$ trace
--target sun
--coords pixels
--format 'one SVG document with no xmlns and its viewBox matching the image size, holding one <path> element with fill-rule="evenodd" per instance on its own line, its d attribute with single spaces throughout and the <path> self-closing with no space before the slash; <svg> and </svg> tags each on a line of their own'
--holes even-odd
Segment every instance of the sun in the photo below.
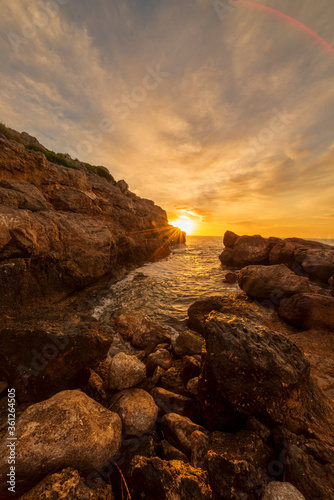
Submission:
<svg viewBox="0 0 334 500">
<path fill-rule="evenodd" d="M 196 224 L 193 220 L 186 218 L 180 218 L 170 223 L 174 226 L 177 227 L 188 234 L 189 235 L 191 235 L 194 230 L 196 226 Z"/>
</svg>

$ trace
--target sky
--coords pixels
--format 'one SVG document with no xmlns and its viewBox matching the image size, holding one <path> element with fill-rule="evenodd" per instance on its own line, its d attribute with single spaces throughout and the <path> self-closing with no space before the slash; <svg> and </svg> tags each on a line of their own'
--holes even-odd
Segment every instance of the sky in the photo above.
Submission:
<svg viewBox="0 0 334 500">
<path fill-rule="evenodd" d="M 0 39 L 0 120 L 8 126 L 35 136 L 47 147 L 57 152 L 67 152 L 83 161 L 106 166 L 117 180 L 125 179 L 135 194 L 153 200 L 167 211 L 170 222 L 182 221 L 192 233 L 202 235 L 222 235 L 228 229 L 240 234 L 261 234 L 265 236 L 334 238 L 334 0 L 226 0 L 222 1 L 200 0 L 1 0 Z"/>
</svg>

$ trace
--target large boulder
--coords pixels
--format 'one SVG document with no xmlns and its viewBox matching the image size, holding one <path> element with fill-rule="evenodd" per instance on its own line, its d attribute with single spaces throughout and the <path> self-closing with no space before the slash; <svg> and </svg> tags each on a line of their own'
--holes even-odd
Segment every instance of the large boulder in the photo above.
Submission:
<svg viewBox="0 0 334 500">
<path fill-rule="evenodd" d="M 127 389 L 116 394 L 111 400 L 112 409 L 120 415 L 123 425 L 123 431 L 130 435 L 140 436 L 151 431 L 156 421 L 158 414 L 158 408 L 152 396 L 147 392 L 141 389 L 135 388 L 137 389 Z"/>
<path fill-rule="evenodd" d="M 112 459 L 120 448 L 121 442 L 122 425 L 119 416 L 103 407 L 80 391 L 62 391 L 48 400 L 29 406 L 16 422 L 15 438 L 15 454 L 16 496 L 21 495 L 33 487 L 45 477 L 56 470 L 60 465 L 64 468 L 71 467 L 85 474 L 89 474 L 93 471 L 102 467 Z M 0 497 L 4 500 L 13 498 L 13 494 L 7 489 L 7 475 L 9 471 L 8 459 L 10 451 L 8 445 L 9 441 L 6 435 L 0 442 Z"/>
<path fill-rule="evenodd" d="M 67 468 L 59 472 L 55 473 L 48 476 L 40 482 L 40 483 L 27 493 L 20 497 L 20 500 L 58 500 L 67 499 L 72 500 L 76 499 L 85 500 L 113 500 L 114 497 L 111 485 L 103 483 L 99 487 L 92 489 L 85 483 L 85 478 L 77 471 L 71 468 Z"/>
<path fill-rule="evenodd" d="M 110 365 L 109 384 L 109 388 L 114 389 L 121 390 L 136 386 L 138 384 L 146 377 L 146 366 L 133 355 L 128 355 L 124 353 L 120 352 L 113 357 Z"/>
<path fill-rule="evenodd" d="M 319 434 L 331 435 L 332 417 L 333 408 L 323 394 L 315 386 L 310 376 L 310 365 L 300 349 L 284 336 L 273 332 L 257 323 L 254 323 L 219 313 L 212 313 L 207 320 L 205 328 L 206 345 L 207 349 L 199 382 L 199 394 L 204 418 L 212 429 L 230 429 L 237 428 L 244 423 L 243 417 L 254 416 L 271 425 L 275 423 L 283 424 L 294 432 L 310 432 L 310 428 Z"/>
<path fill-rule="evenodd" d="M 202 334 L 203 334 L 206 319 L 212 311 L 216 311 L 246 319 L 251 321 L 255 321 L 265 325 L 277 323 L 278 317 L 277 313 L 271 308 L 265 308 L 260 305 L 255 303 L 243 293 L 232 293 L 227 295 L 213 296 L 199 300 L 192 304 L 188 309 L 189 325 L 192 329 Z M 268 300 L 268 306 L 273 304 Z M 280 326 L 285 325 L 282 321 Z"/>
<path fill-rule="evenodd" d="M 270 251 L 269 258 L 269 262 L 271 265 L 280 264 L 282 263 L 290 267 L 294 264 L 294 257 L 295 251 L 302 248 L 305 249 L 328 249 L 332 248 L 331 246 L 323 243 L 311 240 L 307 240 L 300 238 L 286 238 L 286 239 L 277 241 Z"/>
<path fill-rule="evenodd" d="M 229 231 L 226 231 L 224 235 L 223 242 L 225 247 L 234 247 L 235 244 L 239 237 L 236 233 L 233 232 L 228 230 Z"/>
<path fill-rule="evenodd" d="M 212 500 L 212 491 L 208 484 L 207 473 L 200 469 L 196 469 L 180 460 L 165 461 L 157 457 L 151 458 L 136 456 L 131 463 L 132 475 L 131 473 L 132 499 L 137 500 L 144 497 L 148 500 L 167 500 L 171 499 L 186 500 Z"/>
<path fill-rule="evenodd" d="M 311 279 L 322 282 L 327 283 L 329 278 L 334 274 L 334 247 L 327 249 L 308 249 L 300 248 L 294 251 L 294 256 L 293 267 L 297 269 L 300 273 L 308 275 Z"/>
<path fill-rule="evenodd" d="M 297 293 L 309 292 L 309 280 L 305 277 L 298 276 L 282 263 L 278 265 L 268 266 L 253 265 L 245 267 L 239 272 L 238 281 L 240 288 L 245 291 L 248 296 L 257 299 L 270 299 L 275 303 L 279 303 L 284 297 L 288 297 Z"/>
<path fill-rule="evenodd" d="M 333 331 L 334 319 L 334 297 L 329 297 L 318 294 L 299 293 L 287 299 L 280 304 L 279 310 L 279 314 L 283 320 L 297 327 L 305 329 L 312 328 Z"/>
<path fill-rule="evenodd" d="M 15 389 L 19 401 L 40 401 L 62 390 L 82 387 L 87 383 L 89 376 L 88 368 L 92 368 L 105 357 L 112 341 L 112 334 L 98 321 L 87 316 L 80 315 L 70 308 L 62 307 L 51 307 L 40 309 L 15 318 L 8 318 L 2 322 L 0 329 L 0 341 L 1 359 L 0 374 Z"/>
<path fill-rule="evenodd" d="M 274 242 L 268 238 L 264 238 L 258 234 L 254 236 L 243 236 L 239 237 L 235 244 L 233 248 L 233 261 L 235 266 L 239 268 L 252 264 L 261 264 L 268 263 L 269 252 L 272 247 Z"/>
<path fill-rule="evenodd" d="M 116 330 L 125 340 L 130 342 L 133 346 L 139 349 L 145 349 L 150 346 L 162 343 L 171 343 L 171 336 L 169 331 L 160 324 L 145 317 L 133 316 L 126 314 L 121 314 L 115 319 L 114 326 Z"/>
<path fill-rule="evenodd" d="M 208 469 L 210 484 L 217 497 L 226 500 L 233 500 L 237 498 L 246 498 L 250 500 L 254 500 L 258 499 L 258 486 L 264 478 L 264 473 L 266 470 L 268 455 L 261 440 L 257 435 L 247 431 L 242 431 L 237 434 L 215 432 L 210 435 L 208 449 Z"/>
</svg>

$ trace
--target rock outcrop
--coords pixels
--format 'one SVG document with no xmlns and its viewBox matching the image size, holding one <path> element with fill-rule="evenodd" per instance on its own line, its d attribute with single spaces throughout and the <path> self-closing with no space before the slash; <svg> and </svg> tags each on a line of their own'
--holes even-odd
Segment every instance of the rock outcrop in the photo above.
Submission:
<svg viewBox="0 0 334 500">
<path fill-rule="evenodd" d="M 314 384 L 310 376 L 310 365 L 300 349 L 284 336 L 273 332 L 257 323 L 254 323 L 219 313 L 211 313 L 207 320 L 204 331 L 207 351 L 199 381 L 199 395 L 205 420 L 211 429 L 228 429 L 242 427 L 245 416 L 254 416 L 271 425 L 279 424 L 296 433 L 309 432 L 332 439 L 333 408 L 329 401 Z"/>
<path fill-rule="evenodd" d="M 251 236 L 246 235 L 240 236 L 227 230 L 224 237 L 224 242 L 225 248 L 219 257 L 223 265 L 239 268 L 239 269 L 250 265 L 273 265 L 284 264 L 291 269 L 296 275 L 307 276 L 312 280 L 327 284 L 328 280 L 334 273 L 334 247 L 317 241 L 307 240 L 299 238 L 289 238 L 283 239 L 272 237 L 268 238 L 264 238 L 259 235 Z"/>
<path fill-rule="evenodd" d="M 1 298 L 0 311 L 9 314 L 19 308 L 38 306 L 42 303 L 52 303 L 107 276 L 121 268 L 139 264 L 169 254 L 169 244 L 185 239 L 182 233 L 168 224 L 166 212 L 149 200 L 142 199 L 132 193 L 121 184 L 116 184 L 105 168 L 88 166 L 77 161 L 68 161 L 65 155 L 48 154 L 46 150 L 38 146 L 36 151 L 25 148 L 25 142 L 18 133 L 19 142 L 0 137 L 0 294 Z M 63 165 L 55 163 L 59 158 Z"/>
</svg>

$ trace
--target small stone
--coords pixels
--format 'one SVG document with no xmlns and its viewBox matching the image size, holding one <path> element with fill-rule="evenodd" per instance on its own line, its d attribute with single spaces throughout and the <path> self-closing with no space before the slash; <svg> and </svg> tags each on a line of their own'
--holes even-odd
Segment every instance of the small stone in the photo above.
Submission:
<svg viewBox="0 0 334 500">
<path fill-rule="evenodd" d="M 186 330 L 180 334 L 172 345 L 174 352 L 177 356 L 183 356 L 188 355 L 201 354 L 202 351 L 203 339 L 198 333 L 190 330 Z"/>
<path fill-rule="evenodd" d="M 165 349 L 160 349 L 149 355 L 145 361 L 146 366 L 148 375 L 152 374 L 157 366 L 159 366 L 165 370 L 168 370 L 172 365 L 172 358 L 170 353 Z"/>
<path fill-rule="evenodd" d="M 173 446 L 166 440 L 162 440 L 160 444 L 160 450 L 161 458 L 164 460 L 179 460 L 183 461 L 188 462 L 187 456 L 179 450 Z"/>
<path fill-rule="evenodd" d="M 200 410 L 199 403 L 193 399 L 179 394 L 173 393 L 164 389 L 160 387 L 157 387 L 151 391 L 151 394 L 159 408 L 161 414 L 172 413 L 176 413 L 189 418 L 194 421 L 198 421 L 200 414 Z"/>
<path fill-rule="evenodd" d="M 201 426 L 197 425 L 188 418 L 179 415 L 174 413 L 170 413 L 163 416 L 161 423 L 162 429 L 165 434 L 167 439 L 171 444 L 179 449 L 190 457 L 191 456 L 192 444 L 191 436 L 194 431 L 200 431 L 204 433 L 208 432 Z"/>
<path fill-rule="evenodd" d="M 238 275 L 237 274 L 232 272 L 229 272 L 225 274 L 224 278 L 224 282 L 226 282 L 232 284 L 236 283 L 238 279 Z"/>
<path fill-rule="evenodd" d="M 281 482 L 273 481 L 267 485 L 265 489 L 261 500 L 306 500 L 304 496 L 289 482 Z"/>
<path fill-rule="evenodd" d="M 121 418 L 123 425 L 123 431 L 131 435 L 139 436 L 149 432 L 153 427 L 158 415 L 158 409 L 151 395 L 147 392 L 141 389 L 127 389 L 120 392 L 111 398 L 111 407 Z"/>
<path fill-rule="evenodd" d="M 191 356 L 184 356 L 182 360 L 182 373 L 181 371 L 183 381 L 185 385 L 193 378 L 199 376 L 200 372 L 200 362 L 193 357 Z"/>
<path fill-rule="evenodd" d="M 191 395 L 196 396 L 198 395 L 198 391 L 199 377 L 195 377 L 189 381 L 187 385 L 187 390 Z"/>
<path fill-rule="evenodd" d="M 207 469 L 207 456 L 209 444 L 209 439 L 208 435 L 200 431 L 196 430 L 191 435 L 190 439 L 192 443 L 191 448 L 191 464 L 194 468 L 198 468 Z"/>
<path fill-rule="evenodd" d="M 121 390 L 136 386 L 138 384 L 146 377 L 146 366 L 134 356 L 125 354 L 121 352 L 113 357 L 111 361 L 109 379 L 109 387 L 113 389 Z"/>
<path fill-rule="evenodd" d="M 145 317 L 132 316 L 127 314 L 122 314 L 115 319 L 114 326 L 116 330 L 125 340 L 130 342 L 135 347 L 139 349 L 145 349 L 152 344 L 155 345 L 162 343 L 170 343 L 171 339 L 170 332 L 160 324 Z"/>
</svg>

